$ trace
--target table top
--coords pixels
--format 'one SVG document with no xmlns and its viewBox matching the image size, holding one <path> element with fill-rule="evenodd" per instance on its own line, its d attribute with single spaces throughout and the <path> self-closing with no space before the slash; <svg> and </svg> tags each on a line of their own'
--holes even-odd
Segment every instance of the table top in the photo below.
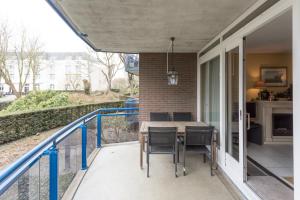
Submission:
<svg viewBox="0 0 300 200">
<path fill-rule="evenodd" d="M 177 128 L 178 133 L 184 133 L 185 131 L 185 127 L 188 126 L 208 126 L 207 124 L 203 122 L 199 122 L 193 121 L 194 122 L 180 121 L 143 121 L 140 128 L 140 133 L 145 134 L 149 133 L 148 132 L 148 127 L 177 127 Z"/>
</svg>

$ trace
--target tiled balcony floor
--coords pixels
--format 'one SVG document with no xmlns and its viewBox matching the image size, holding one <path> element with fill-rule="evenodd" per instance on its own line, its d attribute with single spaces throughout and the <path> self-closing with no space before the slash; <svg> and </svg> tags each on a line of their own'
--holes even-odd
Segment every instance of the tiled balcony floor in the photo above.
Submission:
<svg viewBox="0 0 300 200">
<path fill-rule="evenodd" d="M 112 200 L 175 200 L 179 199 L 186 200 L 192 200 L 196 199 L 207 200 L 228 200 L 235 199 L 217 176 L 210 177 L 209 163 L 203 163 L 202 156 L 196 155 L 188 155 L 187 162 L 188 176 L 182 176 L 182 166 L 179 164 L 178 178 L 175 178 L 173 161 L 171 155 L 154 155 L 150 156 L 150 178 L 146 178 L 146 166 L 142 171 L 139 166 L 139 144 L 135 144 L 128 144 L 111 146 L 102 148 L 96 157 L 93 163 L 90 167 L 76 193 L 74 199 L 79 200 L 99 199 Z"/>
</svg>

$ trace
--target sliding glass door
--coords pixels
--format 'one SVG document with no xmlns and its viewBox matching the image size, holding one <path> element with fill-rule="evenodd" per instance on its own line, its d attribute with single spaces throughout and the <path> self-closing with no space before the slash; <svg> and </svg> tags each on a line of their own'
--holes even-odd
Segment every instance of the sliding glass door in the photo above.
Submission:
<svg viewBox="0 0 300 200">
<path fill-rule="evenodd" d="M 209 71 L 209 98 L 210 102 L 209 109 L 209 121 L 210 125 L 214 126 L 218 131 L 220 127 L 220 58 L 219 56 L 209 61 L 210 70 Z"/>
<path fill-rule="evenodd" d="M 211 60 L 201 65 L 200 72 L 201 76 L 200 77 L 200 82 L 201 88 L 200 86 L 201 110 L 201 121 L 203 121 L 219 130 L 220 126 L 220 57 L 218 56 Z"/>
<path fill-rule="evenodd" d="M 234 44 L 230 44 L 226 47 L 225 52 L 225 87 L 226 91 L 225 100 L 225 110 L 226 112 L 225 117 L 226 121 L 225 136 L 225 166 L 228 171 L 226 172 L 238 179 L 243 180 L 243 144 L 244 122 L 244 106 L 243 101 L 244 97 L 243 84 L 243 53 L 242 48 L 243 46 L 242 39 Z"/>
</svg>

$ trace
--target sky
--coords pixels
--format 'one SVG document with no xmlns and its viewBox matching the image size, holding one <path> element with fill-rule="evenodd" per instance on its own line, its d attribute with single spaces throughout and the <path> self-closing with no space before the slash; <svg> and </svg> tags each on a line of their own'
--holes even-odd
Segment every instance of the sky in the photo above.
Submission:
<svg viewBox="0 0 300 200">
<path fill-rule="evenodd" d="M 79 52 L 87 50 L 87 46 L 69 27 L 56 13 L 48 4 L 45 0 L 0 0 L 0 23 L 2 22 L 7 23 L 10 28 L 12 37 L 10 42 L 16 42 L 20 35 L 20 32 L 25 28 L 28 35 L 35 35 L 33 36 L 38 37 L 43 45 L 43 52 Z"/>
</svg>

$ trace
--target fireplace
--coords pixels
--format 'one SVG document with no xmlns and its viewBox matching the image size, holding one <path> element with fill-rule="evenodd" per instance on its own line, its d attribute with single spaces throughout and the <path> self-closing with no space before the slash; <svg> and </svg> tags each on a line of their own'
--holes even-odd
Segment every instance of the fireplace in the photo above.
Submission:
<svg viewBox="0 0 300 200">
<path fill-rule="evenodd" d="M 273 113 L 273 117 L 272 115 L 273 121 L 273 136 L 293 136 L 293 114 L 289 113 Z"/>
</svg>

